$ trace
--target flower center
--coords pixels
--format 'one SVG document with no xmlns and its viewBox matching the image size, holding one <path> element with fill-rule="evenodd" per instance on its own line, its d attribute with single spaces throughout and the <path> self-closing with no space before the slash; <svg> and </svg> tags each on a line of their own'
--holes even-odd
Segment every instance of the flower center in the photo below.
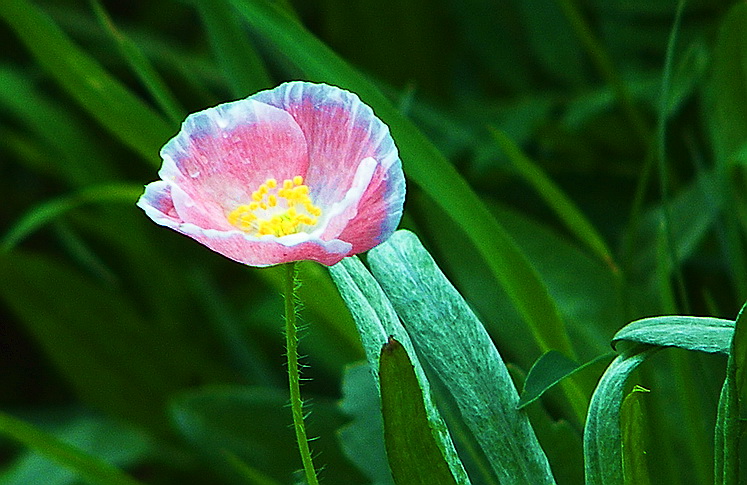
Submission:
<svg viewBox="0 0 747 485">
<path fill-rule="evenodd" d="M 320 208 L 314 205 L 308 194 L 310 189 L 303 182 L 303 177 L 297 175 L 292 179 L 287 179 L 279 186 L 276 179 L 270 178 L 252 193 L 252 203 L 238 206 L 227 215 L 228 222 L 243 231 L 257 235 L 268 235 L 283 236 L 302 232 L 309 226 L 315 225 L 322 212 Z"/>
</svg>

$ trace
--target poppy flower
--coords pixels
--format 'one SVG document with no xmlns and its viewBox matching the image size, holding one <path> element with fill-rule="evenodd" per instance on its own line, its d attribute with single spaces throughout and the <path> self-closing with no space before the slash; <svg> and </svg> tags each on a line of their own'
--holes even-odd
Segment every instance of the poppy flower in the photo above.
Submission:
<svg viewBox="0 0 747 485">
<path fill-rule="evenodd" d="M 394 231 L 401 218 L 405 191 L 405 182 L 398 153 L 387 126 L 354 94 L 333 86 L 303 82 L 290 82 L 238 101 L 226 103 L 188 116 L 177 135 L 165 144 L 160 153 L 163 161 L 158 180 L 147 185 L 137 205 L 154 221 L 190 237 L 224 256 L 251 266 L 265 266 L 300 260 L 312 260 L 331 266 L 345 257 L 366 251 L 386 240 Z"/>
</svg>

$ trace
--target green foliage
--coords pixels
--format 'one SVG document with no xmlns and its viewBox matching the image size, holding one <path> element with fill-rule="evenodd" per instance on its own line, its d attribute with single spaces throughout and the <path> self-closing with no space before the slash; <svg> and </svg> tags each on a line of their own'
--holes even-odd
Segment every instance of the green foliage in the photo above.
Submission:
<svg viewBox="0 0 747 485">
<path fill-rule="evenodd" d="M 352 258 L 331 269 L 300 263 L 305 377 L 303 394 L 312 396 L 310 426 L 324 484 L 392 484 L 381 413 L 380 351 L 391 335 L 401 343 L 414 369 L 414 382 L 402 355 L 384 387 L 421 401 L 436 449 L 457 483 L 545 482 L 550 470 L 558 484 L 595 483 L 701 483 L 715 473 L 716 484 L 739 483 L 744 387 L 744 316 L 732 320 L 747 297 L 747 176 L 747 5 L 733 0 L 575 2 L 568 0 L 436 0 L 220 0 L 133 2 L 0 0 L 0 190 L 0 319 L 2 326 L 0 409 L 17 418 L 3 418 L 0 483 L 73 483 L 105 476 L 151 484 L 294 483 L 298 466 L 286 402 L 279 271 L 245 269 L 147 220 L 133 203 L 146 183 L 156 178 L 160 148 L 176 131 L 185 114 L 297 78 L 334 84 L 357 92 L 391 128 L 409 182 L 404 225 L 408 229 L 365 259 Z M 602 376 L 612 342 L 617 355 Z M 522 443 L 522 453 L 504 446 L 506 441 Z"/>
<path fill-rule="evenodd" d="M 392 337 L 383 347 L 379 362 L 379 378 L 381 393 L 381 410 L 383 417 L 385 444 L 394 482 L 399 485 L 424 485 L 432 483 L 457 484 L 430 428 L 428 416 L 423 400 L 422 391 L 411 362 L 404 347 Z"/>
</svg>

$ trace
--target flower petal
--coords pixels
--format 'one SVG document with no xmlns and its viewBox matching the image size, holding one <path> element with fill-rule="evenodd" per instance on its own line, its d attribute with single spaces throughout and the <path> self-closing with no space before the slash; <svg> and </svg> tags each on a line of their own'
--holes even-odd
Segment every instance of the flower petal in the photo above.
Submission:
<svg viewBox="0 0 747 485">
<path fill-rule="evenodd" d="M 343 231 L 335 237 L 352 244 L 351 254 L 356 254 L 367 251 L 389 238 L 395 230 L 400 221 L 402 216 L 405 193 L 405 181 L 400 162 L 398 158 L 396 163 L 387 168 L 383 165 L 378 165 L 367 188 L 358 201 L 357 213 L 346 224 Z"/>
<path fill-rule="evenodd" d="M 371 108 L 364 104 L 357 95 L 333 86 L 296 81 L 283 84 L 275 89 L 258 93 L 252 98 L 286 111 L 291 114 L 302 130 L 308 145 L 308 156 L 311 163 L 306 177 L 315 205 L 328 206 L 343 199 L 352 186 L 357 167 L 362 160 L 371 157 L 388 170 L 390 165 L 400 162 L 387 126 L 376 117 Z"/>
<path fill-rule="evenodd" d="M 249 98 L 235 102 L 227 103 L 190 115 L 183 124 L 180 132 L 163 147 L 161 153 L 164 163 L 159 175 L 162 179 L 180 187 L 185 194 L 208 214 L 225 213 L 250 199 L 252 192 L 269 178 L 284 179 L 298 175 L 305 176 L 308 168 L 308 161 L 306 141 L 300 127 L 287 112 Z"/>
<path fill-rule="evenodd" d="M 171 188 L 169 183 L 159 180 L 146 185 L 144 194 L 137 200 L 137 205 L 155 222 L 162 225 L 166 225 L 167 220 L 170 224 L 177 224 L 182 221 L 174 207 L 171 195 Z"/>
</svg>

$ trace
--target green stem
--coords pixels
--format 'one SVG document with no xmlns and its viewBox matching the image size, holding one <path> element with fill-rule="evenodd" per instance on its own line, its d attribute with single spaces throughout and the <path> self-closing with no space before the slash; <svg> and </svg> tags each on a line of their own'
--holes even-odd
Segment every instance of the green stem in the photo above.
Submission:
<svg viewBox="0 0 747 485">
<path fill-rule="evenodd" d="M 285 263 L 285 289 L 284 293 L 285 303 L 286 341 L 290 397 L 290 401 L 296 437 L 306 478 L 308 485 L 319 485 L 313 464 L 304 423 L 303 404 L 300 392 L 300 375 L 298 361 L 298 343 L 296 319 L 297 315 L 296 300 L 296 287 L 297 275 L 296 262 Z"/>
</svg>

